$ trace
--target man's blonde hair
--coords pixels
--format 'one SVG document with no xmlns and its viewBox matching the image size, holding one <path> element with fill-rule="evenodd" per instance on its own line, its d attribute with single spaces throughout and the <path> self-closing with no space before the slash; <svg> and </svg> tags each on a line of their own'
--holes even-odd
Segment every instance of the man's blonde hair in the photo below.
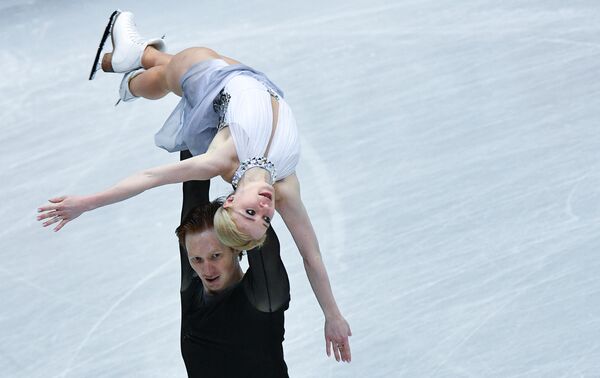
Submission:
<svg viewBox="0 0 600 378">
<path fill-rule="evenodd" d="M 230 210 L 221 206 L 215 213 L 213 222 L 214 224 L 214 229 L 218 239 L 224 245 L 239 251 L 248 251 L 263 245 L 266 239 L 266 232 L 259 240 L 255 240 L 245 233 L 238 230 L 237 226 L 231 217 Z"/>
</svg>

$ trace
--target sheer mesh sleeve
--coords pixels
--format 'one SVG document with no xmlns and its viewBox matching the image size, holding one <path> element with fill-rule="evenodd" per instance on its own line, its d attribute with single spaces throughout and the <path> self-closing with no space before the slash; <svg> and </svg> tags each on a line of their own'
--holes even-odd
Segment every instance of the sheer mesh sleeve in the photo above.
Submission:
<svg viewBox="0 0 600 378">
<path fill-rule="evenodd" d="M 209 196 L 210 180 L 204 181 L 188 181 L 183 183 L 183 203 L 182 207 L 181 220 L 183 220 L 191 210 L 201 205 L 209 203 Z M 196 275 L 189 262 L 185 249 L 179 245 L 181 265 L 181 293 L 183 310 L 185 311 L 192 301 L 200 283 Z M 189 151 L 182 151 L 180 154 L 180 160 L 184 160 L 193 156 Z"/>
<path fill-rule="evenodd" d="M 267 231 L 267 238 L 264 244 L 261 248 L 256 248 L 248 252 L 249 268 L 246 274 L 245 287 L 246 292 L 249 299 L 256 309 L 263 312 L 273 312 L 283 309 L 287 309 L 290 299 L 290 290 L 288 276 L 280 256 L 280 245 L 277 236 L 271 226 Z"/>
</svg>

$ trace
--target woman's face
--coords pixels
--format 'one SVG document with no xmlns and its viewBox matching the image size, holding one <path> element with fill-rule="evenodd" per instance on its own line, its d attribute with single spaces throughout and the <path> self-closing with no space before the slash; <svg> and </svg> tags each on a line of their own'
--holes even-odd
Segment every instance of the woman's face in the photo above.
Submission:
<svg viewBox="0 0 600 378">
<path fill-rule="evenodd" d="M 274 188 L 269 184 L 256 182 L 248 184 L 238 188 L 235 193 L 228 198 L 222 207 L 229 208 L 231 216 L 239 230 L 249 235 L 255 240 L 260 239 L 265 233 L 274 215 L 275 209 L 275 197 Z"/>
</svg>

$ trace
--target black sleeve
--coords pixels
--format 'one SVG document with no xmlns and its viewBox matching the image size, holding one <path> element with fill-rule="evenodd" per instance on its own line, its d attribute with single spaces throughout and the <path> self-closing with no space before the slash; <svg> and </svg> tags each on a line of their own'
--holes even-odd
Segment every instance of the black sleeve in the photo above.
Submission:
<svg viewBox="0 0 600 378">
<path fill-rule="evenodd" d="M 199 206 L 209 203 L 209 196 L 210 180 L 204 181 L 188 181 L 183 183 L 183 201 L 181 217 L 182 222 L 190 211 Z M 180 244 L 181 276 L 181 288 L 182 304 L 185 308 L 188 304 L 186 298 L 191 298 L 196 289 L 192 283 L 199 282 L 194 271 L 191 267 L 185 250 Z M 180 154 L 180 160 L 184 160 L 193 156 L 189 151 L 182 151 Z"/>
<path fill-rule="evenodd" d="M 244 285 L 247 296 L 256 309 L 263 312 L 274 312 L 280 309 L 287 309 L 290 299 L 290 290 L 288 276 L 280 256 L 280 245 L 277 236 L 272 227 L 267 230 L 267 237 L 265 243 L 261 248 L 256 248 L 248 252 L 249 268 L 246 274 Z"/>
</svg>

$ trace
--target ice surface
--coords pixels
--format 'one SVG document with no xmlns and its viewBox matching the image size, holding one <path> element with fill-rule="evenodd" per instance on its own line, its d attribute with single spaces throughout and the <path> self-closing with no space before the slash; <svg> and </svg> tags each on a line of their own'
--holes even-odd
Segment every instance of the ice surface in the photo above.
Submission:
<svg viewBox="0 0 600 378">
<path fill-rule="evenodd" d="M 352 326 L 352 363 L 342 365 L 324 356 L 323 319 L 292 241 L 280 220 L 276 221 L 292 286 L 292 303 L 286 319 L 285 353 L 291 377 L 600 377 L 600 161 L 598 124 L 600 104 L 600 8 L 596 1 L 393 1 L 371 0 L 278 2 L 258 1 L 169 2 L 5 1 L 0 3 L 0 112 L 2 116 L 0 194 L 3 202 L 0 223 L 0 375 L 7 377 L 184 377 L 185 372 L 179 349 L 179 265 L 174 229 L 178 223 L 181 197 L 179 185 L 153 190 L 131 200 L 86 214 L 55 234 L 34 221 L 36 207 L 58 194 L 85 194 L 107 187 L 132 172 L 178 159 L 153 146 L 153 135 L 178 99 L 174 95 L 158 102 L 140 101 L 113 107 L 120 77 L 99 73 L 93 83 L 85 80 L 107 17 L 115 7 L 134 10 L 141 32 L 152 37 L 166 34 L 171 52 L 193 45 L 206 45 L 267 73 L 284 91 L 295 112 L 302 135 L 303 155 L 299 169 L 304 199 L 316 227 L 338 304 Z M 214 184 L 213 195 L 225 193 L 227 185 Z"/>
</svg>

